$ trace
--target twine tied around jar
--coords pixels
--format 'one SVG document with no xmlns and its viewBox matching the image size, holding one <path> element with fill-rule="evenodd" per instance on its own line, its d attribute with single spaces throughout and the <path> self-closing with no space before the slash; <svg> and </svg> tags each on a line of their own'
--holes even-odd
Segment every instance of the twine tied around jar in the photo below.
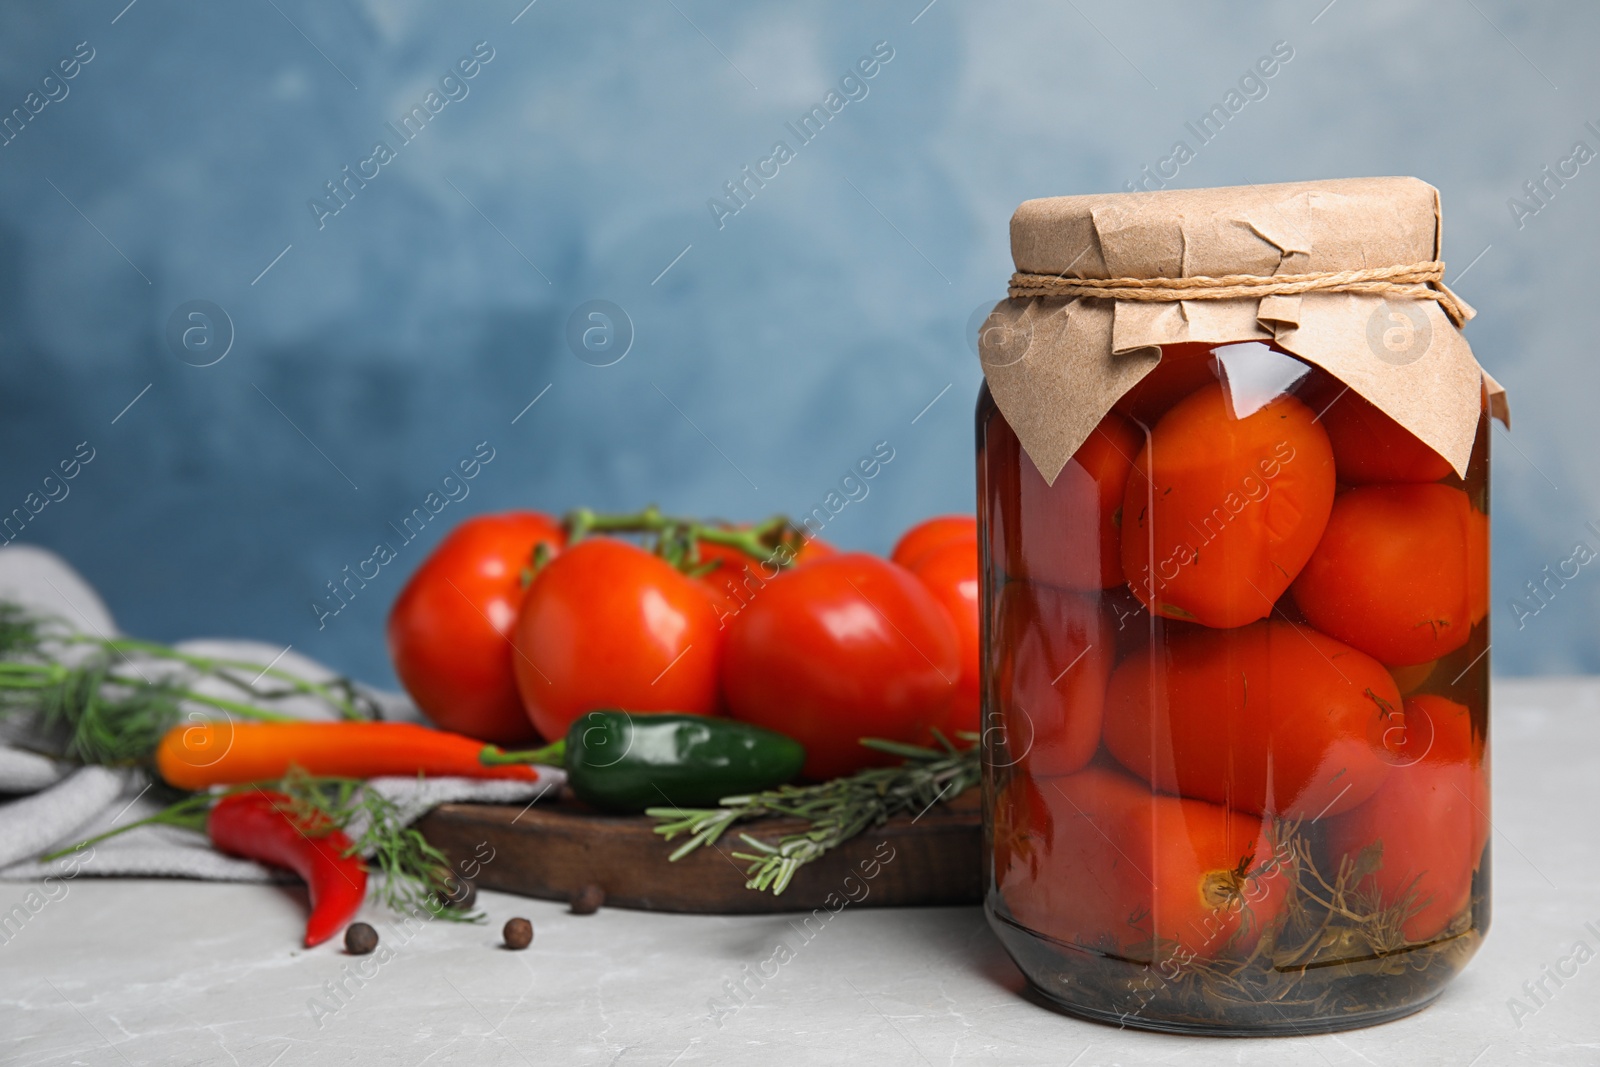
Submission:
<svg viewBox="0 0 1600 1067">
<path fill-rule="evenodd" d="M 1239 274 L 1219 276 L 1083 279 L 1055 275 L 1019 272 L 1012 275 L 1008 291 L 1011 298 L 1090 298 L 1145 302 L 1170 302 L 1186 300 L 1222 300 L 1308 293 L 1351 292 L 1377 294 L 1436 301 L 1458 329 L 1475 315 L 1475 309 L 1455 295 L 1443 282 L 1445 266 L 1441 260 L 1413 264 L 1353 270 L 1271 275 Z"/>
</svg>

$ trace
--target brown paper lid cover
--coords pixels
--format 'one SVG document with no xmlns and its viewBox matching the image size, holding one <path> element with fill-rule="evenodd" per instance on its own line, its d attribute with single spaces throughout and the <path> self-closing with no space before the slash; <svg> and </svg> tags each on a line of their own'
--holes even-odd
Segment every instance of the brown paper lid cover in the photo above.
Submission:
<svg viewBox="0 0 1600 1067">
<path fill-rule="evenodd" d="M 1396 420 L 1465 474 L 1483 404 L 1505 421 L 1505 393 L 1478 365 L 1464 337 L 1435 301 L 1361 292 L 1311 292 L 1232 299 L 1150 302 L 1104 299 L 1027 298 L 1001 301 L 980 337 L 980 355 L 991 394 L 1035 465 L 1050 482 L 1117 400 L 1157 365 L 1161 344 L 1266 341 L 1321 367 Z M 1413 177 L 1389 177 L 1205 189 L 1057 197 L 1024 202 L 1011 219 L 1012 254 L 1018 272 L 1082 279 L 1301 275 L 1424 263 L 1440 259 L 1440 207 L 1437 189 Z"/>
</svg>

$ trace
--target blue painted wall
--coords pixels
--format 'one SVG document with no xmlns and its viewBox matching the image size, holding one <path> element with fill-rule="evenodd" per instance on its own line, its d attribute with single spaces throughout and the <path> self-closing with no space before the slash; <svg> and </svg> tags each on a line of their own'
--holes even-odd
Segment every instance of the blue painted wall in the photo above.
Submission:
<svg viewBox="0 0 1600 1067">
<path fill-rule="evenodd" d="M 0 13 L 0 110 L 17 109 L 0 156 L 0 506 L 14 507 L 85 440 L 95 456 L 24 535 L 62 552 L 102 589 L 125 628 L 151 636 L 242 635 L 282 642 L 374 681 L 389 682 L 380 623 L 399 584 L 451 520 L 480 510 L 641 504 L 743 517 L 809 508 L 878 440 L 891 441 L 896 459 L 827 532 L 838 544 L 885 550 L 901 527 L 929 512 L 971 508 L 970 413 L 979 373 L 964 333 L 971 313 L 1004 292 L 1008 213 L 1025 197 L 1123 188 L 1282 40 L 1294 55 L 1178 176 L 1177 185 L 1213 185 L 1369 174 L 1417 174 L 1443 189 L 1452 274 L 1482 255 L 1457 288 L 1483 312 L 1468 334 L 1484 363 L 1512 389 L 1518 431 L 1496 437 L 1496 646 L 1502 672 L 1600 670 L 1600 577 L 1575 566 L 1531 616 L 1510 599 L 1568 559 L 1600 511 L 1591 411 L 1600 373 L 1592 267 L 1600 213 L 1600 164 L 1574 164 L 1535 201 L 1522 188 L 1584 143 L 1600 151 L 1600 77 L 1591 58 L 1600 8 L 1487 0 L 1447 11 L 1425 2 L 1125 5 L 911 0 L 870 4 L 646 0 L 459 3 L 251 0 L 220 4 L 72 0 Z M 429 530 L 321 630 L 311 603 L 483 440 L 496 457 Z M 564 336 L 573 309 L 598 298 L 624 307 L 636 336 L 620 362 L 576 359 Z M 200 299 L 224 309 L 234 333 L 225 359 L 176 355 L 166 336 L 175 309 Z M 794 155 L 734 214 L 707 205 L 782 140 Z M 833 89 L 847 102 L 808 144 L 788 129 Z M 877 46 L 874 77 L 840 83 Z"/>
</svg>

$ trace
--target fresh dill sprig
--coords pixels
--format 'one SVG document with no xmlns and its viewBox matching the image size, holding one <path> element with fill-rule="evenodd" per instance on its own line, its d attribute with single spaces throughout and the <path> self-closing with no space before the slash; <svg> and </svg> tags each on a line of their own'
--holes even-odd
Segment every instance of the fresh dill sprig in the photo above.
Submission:
<svg viewBox="0 0 1600 1067">
<path fill-rule="evenodd" d="M 38 743 L 53 755 L 78 762 L 114 766 L 137 764 L 149 758 L 163 734 L 182 718 L 180 688 L 173 680 L 127 685 L 115 674 L 106 659 L 95 657 L 73 669 L 59 664 L 0 662 L 0 713 L 32 712 L 38 714 Z"/>
<path fill-rule="evenodd" d="M 147 763 L 164 733 L 191 715 L 184 705 L 200 705 L 224 716 L 264 721 L 293 718 L 262 706 L 259 702 L 296 694 L 320 698 L 345 718 L 377 718 L 378 706 L 343 678 L 327 683 L 310 682 L 283 669 L 224 658 L 196 656 L 157 643 L 125 638 L 106 638 L 77 633 L 18 604 L 0 600 L 0 715 L 36 714 L 40 745 L 50 754 L 77 762 L 119 766 Z M 217 679 L 239 690 L 244 699 L 236 700 L 199 693 L 193 687 L 200 678 Z M 256 689 L 241 674 L 274 679 L 277 687 L 266 691 Z"/>
<path fill-rule="evenodd" d="M 448 906 L 445 902 L 461 895 L 463 883 L 452 871 L 449 859 L 417 830 L 405 824 L 398 806 L 361 779 L 316 777 L 293 773 L 273 786 L 288 795 L 294 803 L 294 812 L 308 824 L 341 828 L 353 838 L 349 855 L 364 855 L 376 879 L 374 894 L 388 909 L 401 914 L 413 914 L 418 908 L 449 921 L 482 922 L 483 913 Z"/>
<path fill-rule="evenodd" d="M 691 837 L 672 852 L 668 860 L 675 861 L 703 846 L 714 844 L 732 824 L 767 816 L 788 816 L 810 822 L 808 830 L 784 835 L 772 846 L 741 832 L 740 838 L 756 852 L 734 852 L 733 857 L 748 862 L 746 888 L 782 894 L 800 867 L 897 813 L 922 813 L 937 802 L 948 801 L 980 781 L 980 745 L 958 749 L 940 735 L 941 749 L 864 738 L 862 745 L 905 759 L 899 767 L 875 768 L 812 785 L 784 786 L 756 794 L 724 798 L 717 809 L 651 808 L 645 814 L 662 822 L 654 830 L 668 840 L 686 832 Z M 962 734 L 963 740 L 976 741 L 976 735 Z"/>
<path fill-rule="evenodd" d="M 143 826 L 154 825 L 171 826 L 204 834 L 206 830 L 206 820 L 211 803 L 217 798 L 209 794 L 184 794 L 173 790 L 180 798 L 153 814 L 104 832 L 62 849 L 40 856 L 38 861 L 46 863 Z"/>
</svg>

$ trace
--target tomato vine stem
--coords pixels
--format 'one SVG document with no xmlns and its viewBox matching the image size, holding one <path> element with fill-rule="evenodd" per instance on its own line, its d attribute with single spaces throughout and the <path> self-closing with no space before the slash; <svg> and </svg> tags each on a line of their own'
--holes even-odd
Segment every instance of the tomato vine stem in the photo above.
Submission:
<svg viewBox="0 0 1600 1067">
<path fill-rule="evenodd" d="M 701 543 L 733 548 L 754 560 L 772 562 L 781 568 L 792 566 L 799 548 L 806 539 L 806 533 L 785 516 L 777 515 L 753 526 L 739 527 L 692 518 L 666 515 L 654 504 L 638 512 L 614 514 L 597 512 L 588 508 L 573 509 L 564 519 L 569 545 L 596 534 L 644 534 L 654 537 L 653 551 L 679 570 L 692 574 L 703 573 Z"/>
</svg>

